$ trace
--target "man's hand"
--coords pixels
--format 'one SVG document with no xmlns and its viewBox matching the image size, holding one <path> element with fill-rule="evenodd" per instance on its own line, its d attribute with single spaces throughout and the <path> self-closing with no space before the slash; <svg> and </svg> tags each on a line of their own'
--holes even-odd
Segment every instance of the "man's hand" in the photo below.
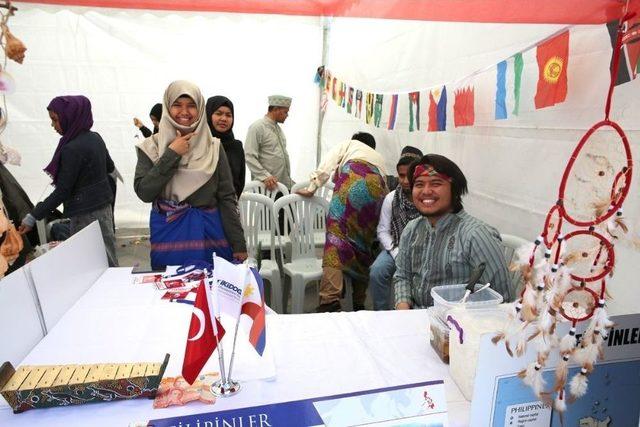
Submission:
<svg viewBox="0 0 640 427">
<path fill-rule="evenodd" d="M 177 135 L 175 139 L 171 143 L 168 147 L 181 156 L 185 155 L 189 150 L 190 146 L 189 141 L 195 134 L 195 132 L 191 132 L 184 135 L 183 136 L 179 130 L 177 130 Z"/>
<path fill-rule="evenodd" d="M 278 181 L 276 177 L 274 176 L 270 176 L 263 180 L 263 182 L 269 191 L 273 191 L 277 189 L 277 185 Z"/>
<path fill-rule="evenodd" d="M 133 122 L 136 127 L 140 129 L 143 125 L 142 121 L 136 117 L 134 117 Z"/>
<path fill-rule="evenodd" d="M 395 308 L 397 310 L 408 310 L 411 308 L 409 304 L 405 302 L 401 302 L 397 304 Z"/>
<path fill-rule="evenodd" d="M 247 252 L 235 252 L 237 253 L 233 253 L 233 258 L 240 262 L 244 262 L 247 258 L 248 256 Z"/>
<path fill-rule="evenodd" d="M 313 197 L 314 193 L 306 189 L 301 189 L 296 191 L 296 194 L 303 196 L 308 198 Z"/>
<path fill-rule="evenodd" d="M 28 233 L 34 228 L 32 227 L 27 225 L 23 223 L 23 224 L 20 225 L 18 229 L 19 234 L 23 235 L 24 234 Z"/>
</svg>

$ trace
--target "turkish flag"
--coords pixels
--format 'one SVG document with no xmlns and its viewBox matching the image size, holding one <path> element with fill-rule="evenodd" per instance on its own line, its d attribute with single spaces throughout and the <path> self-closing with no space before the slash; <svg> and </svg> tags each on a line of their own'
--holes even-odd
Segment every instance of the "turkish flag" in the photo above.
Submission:
<svg viewBox="0 0 640 427">
<path fill-rule="evenodd" d="M 212 304 L 209 289 L 202 280 L 197 290 L 186 346 L 182 371 L 182 375 L 189 384 L 193 383 L 217 346 L 216 332 L 218 336 L 218 340 L 222 340 L 224 334 L 224 330 L 218 319 L 214 318 Z"/>
<path fill-rule="evenodd" d="M 558 103 L 564 102 L 567 92 L 567 76 L 569 49 L 569 31 L 565 31 L 557 36 L 539 45 L 538 44 L 536 56 L 539 70 L 539 75 L 536 94 L 534 100 L 536 109 L 552 106 Z"/>
</svg>

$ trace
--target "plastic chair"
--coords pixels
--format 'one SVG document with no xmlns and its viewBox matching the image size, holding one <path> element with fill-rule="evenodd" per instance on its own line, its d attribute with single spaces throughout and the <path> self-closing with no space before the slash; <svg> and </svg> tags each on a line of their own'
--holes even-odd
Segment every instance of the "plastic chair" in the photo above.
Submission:
<svg viewBox="0 0 640 427">
<path fill-rule="evenodd" d="M 292 313 L 303 313 L 305 287 L 308 282 L 319 280 L 322 275 L 322 260 L 315 257 L 316 245 L 314 234 L 314 219 L 318 214 L 318 210 L 325 216 L 328 209 L 328 203 L 324 199 L 317 197 L 306 198 L 298 195 L 288 195 L 277 200 L 274 204 L 274 217 L 278 217 L 279 211 L 284 210 L 285 219 L 284 224 L 285 230 L 280 230 L 278 239 L 281 239 L 280 234 L 289 235 L 291 243 L 291 258 L 290 262 L 285 263 L 281 253 L 283 273 L 291 278 L 292 298 Z"/>
<path fill-rule="evenodd" d="M 327 181 L 324 185 L 316 190 L 315 196 L 325 199 L 329 203 L 332 197 L 335 185 L 332 181 Z M 302 181 L 304 182 L 299 182 L 293 185 L 291 189 L 291 194 L 293 194 L 298 190 L 307 188 L 310 182 L 311 181 Z"/>
<path fill-rule="evenodd" d="M 517 236 L 506 234 L 501 234 L 502 244 L 503 251 L 508 268 L 515 257 L 517 249 L 529 243 L 527 240 Z M 511 279 L 513 294 L 514 298 L 517 298 L 523 284 L 523 279 L 520 270 L 509 271 Z"/>
<path fill-rule="evenodd" d="M 272 191 L 267 189 L 264 183 L 260 181 L 255 180 L 250 182 L 245 185 L 243 193 L 255 193 L 267 196 L 273 200 L 275 200 L 276 195 L 280 192 L 283 195 L 288 195 L 289 191 L 287 187 L 283 184 L 279 182 L 277 184 L 277 190 Z"/>
<path fill-rule="evenodd" d="M 319 211 L 314 221 L 314 230 L 317 246 L 324 246 L 326 234 L 326 215 L 325 215 Z M 314 195 L 323 199 L 330 203 L 333 194 L 333 190 L 335 186 L 332 182 L 328 181 L 325 185 L 317 189 Z M 293 194 L 298 190 L 307 188 L 309 184 L 309 181 L 305 181 L 292 185 L 291 194 Z"/>
<path fill-rule="evenodd" d="M 270 304 L 272 309 L 278 313 L 282 313 L 282 304 L 283 298 L 282 287 L 281 272 L 275 257 L 274 242 L 275 237 L 273 231 L 274 226 L 273 213 L 273 200 L 262 194 L 243 193 L 239 200 L 239 206 L 241 222 L 244 231 L 249 258 L 255 260 L 262 255 L 259 252 L 263 250 L 270 250 L 270 259 L 262 259 L 260 263 L 260 268 L 259 272 L 262 278 L 268 280 L 270 284 Z M 262 243 L 266 234 L 270 240 L 268 247 Z"/>
</svg>

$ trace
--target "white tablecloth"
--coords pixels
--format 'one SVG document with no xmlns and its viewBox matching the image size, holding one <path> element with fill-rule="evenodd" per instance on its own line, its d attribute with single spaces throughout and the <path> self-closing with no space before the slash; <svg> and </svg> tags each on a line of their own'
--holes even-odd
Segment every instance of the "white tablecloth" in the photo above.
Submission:
<svg viewBox="0 0 640 427">
<path fill-rule="evenodd" d="M 448 366 L 442 363 L 429 345 L 428 319 L 425 311 L 369 312 L 267 316 L 267 347 L 263 360 L 259 360 L 241 333 L 233 378 L 255 378 L 241 382 L 243 388 L 238 395 L 217 401 L 214 405 L 192 403 L 182 407 L 153 410 L 151 400 L 142 399 L 28 411 L 15 416 L 3 400 L 0 409 L 0 426 L 125 426 L 132 422 L 181 415 L 289 401 L 440 379 L 444 380 L 451 426 L 465 426 L 469 424 L 470 403 L 466 401 L 449 375 Z M 139 362 L 161 361 L 165 353 L 172 354 L 165 376 L 180 375 L 186 336 L 192 309 L 190 305 L 171 303 L 160 299 L 162 292 L 147 284 L 132 285 L 129 268 L 108 269 L 96 283 L 63 317 L 21 364 L 61 364 Z M 203 371 L 217 371 L 217 359 L 214 355 Z"/>
</svg>

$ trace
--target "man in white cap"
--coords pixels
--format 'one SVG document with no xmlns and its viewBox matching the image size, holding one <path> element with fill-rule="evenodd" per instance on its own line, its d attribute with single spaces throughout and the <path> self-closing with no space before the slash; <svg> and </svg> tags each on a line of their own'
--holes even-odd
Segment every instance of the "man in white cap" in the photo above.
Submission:
<svg viewBox="0 0 640 427">
<path fill-rule="evenodd" d="M 276 190 L 279 181 L 290 189 L 293 184 L 291 177 L 290 162 L 286 146 L 286 138 L 278 123 L 284 123 L 288 114 L 292 98 L 279 95 L 273 95 L 268 97 L 269 105 L 267 114 L 261 119 L 256 121 L 249 127 L 245 143 L 245 152 L 246 162 L 251 172 L 252 179 L 262 181 L 269 190 Z"/>
</svg>

